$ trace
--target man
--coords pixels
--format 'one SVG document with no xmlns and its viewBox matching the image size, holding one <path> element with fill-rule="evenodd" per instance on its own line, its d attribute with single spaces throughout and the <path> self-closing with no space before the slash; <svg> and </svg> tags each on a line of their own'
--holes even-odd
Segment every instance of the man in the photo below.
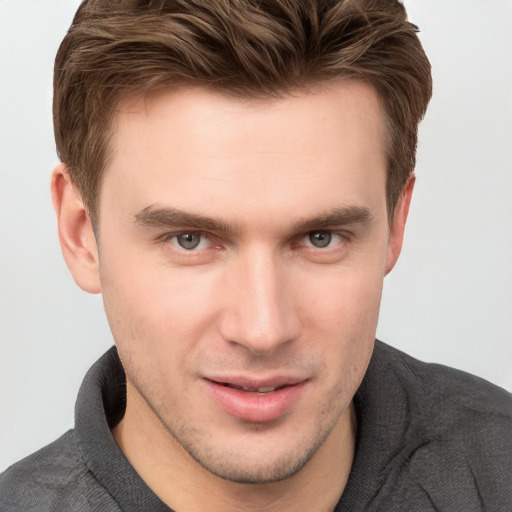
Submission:
<svg viewBox="0 0 512 512">
<path fill-rule="evenodd" d="M 505 391 L 454 370 L 420 363 L 374 340 L 383 279 L 399 257 L 414 181 L 413 169 L 418 125 L 431 95 L 430 66 L 399 2 L 225 1 L 112 2 L 91 0 L 82 4 L 56 58 L 54 116 L 57 145 L 62 164 L 53 172 L 52 191 L 63 254 L 77 284 L 90 293 L 101 293 L 116 345 L 88 372 L 77 401 L 76 427 L 53 444 L 11 468 L 0 479 L 0 510 L 480 510 L 505 510 L 512 505 L 512 400 Z"/>
</svg>

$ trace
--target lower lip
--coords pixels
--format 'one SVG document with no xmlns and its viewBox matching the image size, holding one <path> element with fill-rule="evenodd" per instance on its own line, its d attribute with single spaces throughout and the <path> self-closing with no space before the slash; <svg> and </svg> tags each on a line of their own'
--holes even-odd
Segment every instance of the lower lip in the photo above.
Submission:
<svg viewBox="0 0 512 512">
<path fill-rule="evenodd" d="M 204 381 L 215 402 L 226 412 L 232 416 L 241 420 L 258 423 L 268 422 L 277 419 L 290 410 L 299 399 L 304 390 L 307 380 L 294 385 L 284 387 L 268 393 L 247 392 L 240 389 L 233 388 L 205 379 Z"/>
</svg>

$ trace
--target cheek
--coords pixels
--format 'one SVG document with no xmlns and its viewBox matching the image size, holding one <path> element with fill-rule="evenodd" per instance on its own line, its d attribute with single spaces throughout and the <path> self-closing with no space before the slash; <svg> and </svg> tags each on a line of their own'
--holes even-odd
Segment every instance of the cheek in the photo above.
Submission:
<svg viewBox="0 0 512 512">
<path fill-rule="evenodd" d="M 305 337 L 306 350 L 310 352 L 314 350 L 320 354 L 320 358 L 326 363 L 325 384 L 332 392 L 331 404 L 338 403 L 339 397 L 346 398 L 342 403 L 346 405 L 362 380 L 371 355 L 376 333 L 382 286 L 382 276 L 377 270 L 372 273 L 368 266 L 359 270 L 352 267 L 336 273 L 332 273 L 321 287 L 316 280 L 316 286 L 302 287 L 302 298 L 307 297 L 307 304 L 302 303 L 302 311 L 303 325 L 307 333 Z"/>
<path fill-rule="evenodd" d="M 173 282 L 167 283 L 161 278 L 154 280 L 149 272 L 140 277 L 132 275 L 128 278 L 111 274 L 104 292 L 104 304 L 111 330 L 122 362 L 129 380 L 133 388 L 157 405 L 163 415 L 166 410 L 188 396 L 177 383 L 194 375 L 197 370 L 198 353 L 208 320 L 205 314 L 205 304 L 192 297 L 190 293 L 185 293 L 188 287 L 173 286 Z M 174 393 L 175 388 L 181 390 L 178 394 Z"/>
<path fill-rule="evenodd" d="M 191 351 L 207 325 L 211 325 L 214 314 L 213 306 L 215 295 L 209 280 L 192 274 L 174 272 L 168 268 L 146 262 L 142 259 L 130 258 L 126 256 L 122 259 L 114 257 L 103 259 L 101 265 L 102 292 L 106 312 L 116 343 L 120 349 L 138 353 L 143 359 L 150 356 L 157 360 L 172 361 L 180 357 L 180 352 Z M 113 265 L 117 260 L 123 263 Z"/>
<path fill-rule="evenodd" d="M 349 267 L 329 272 L 323 276 L 311 276 L 311 279 L 304 281 L 296 292 L 302 312 L 303 322 L 310 327 L 314 326 L 321 331 L 348 341 L 365 334 L 374 337 L 380 305 L 383 281 L 383 273 L 367 266 L 359 268 Z"/>
</svg>

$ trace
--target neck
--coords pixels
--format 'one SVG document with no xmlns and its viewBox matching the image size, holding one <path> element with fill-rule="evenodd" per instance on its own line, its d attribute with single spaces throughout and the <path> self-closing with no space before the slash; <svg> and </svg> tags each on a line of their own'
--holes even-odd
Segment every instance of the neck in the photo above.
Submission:
<svg viewBox="0 0 512 512">
<path fill-rule="evenodd" d="M 113 430 L 114 438 L 131 464 L 145 482 L 162 501 L 176 511 L 198 512 L 206 509 L 210 512 L 238 512 L 242 510 L 248 512 L 284 512 L 302 510 L 313 512 L 328 512 L 334 509 L 347 483 L 355 452 L 356 418 L 353 403 L 349 406 L 323 444 L 301 470 L 291 477 L 278 482 L 262 484 L 242 484 L 221 479 L 202 468 L 165 429 L 141 397 L 134 396 L 134 392 L 129 387 L 126 413 L 123 419 Z M 141 404 L 148 409 L 144 414 L 140 411 Z"/>
</svg>

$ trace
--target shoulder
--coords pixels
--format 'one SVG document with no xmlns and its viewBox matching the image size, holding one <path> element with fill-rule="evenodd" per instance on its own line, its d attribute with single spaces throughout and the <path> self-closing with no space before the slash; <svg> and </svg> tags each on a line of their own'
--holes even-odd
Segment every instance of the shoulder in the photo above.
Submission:
<svg viewBox="0 0 512 512">
<path fill-rule="evenodd" d="M 0 475 L 0 511 L 5 512 L 33 512 L 52 511 L 81 512 L 97 510 L 119 512 L 119 507 L 107 492 L 96 480 L 87 467 L 80 454 L 74 431 L 70 430 L 54 442 L 15 464 Z"/>
<path fill-rule="evenodd" d="M 477 506 L 483 509 L 500 510 L 512 506 L 512 395 L 503 389 L 471 374 L 441 365 L 422 362 L 379 342 L 376 348 L 376 362 L 381 368 L 372 370 L 390 382 L 388 390 L 401 405 L 394 408 L 402 419 L 395 418 L 400 425 L 403 445 L 400 458 L 398 481 L 406 482 L 403 492 L 407 494 L 415 486 L 440 509 L 450 509 L 456 502 L 470 510 Z"/>
<path fill-rule="evenodd" d="M 418 409 L 426 408 L 426 412 L 435 413 L 435 417 L 444 424 L 453 422 L 460 418 L 471 421 L 466 425 L 471 428 L 477 428 L 482 420 L 487 426 L 490 417 L 494 418 L 496 428 L 500 425 L 510 428 L 512 420 L 512 394 L 501 388 L 483 379 L 465 372 L 439 364 L 422 362 L 404 353 L 381 342 L 377 342 L 375 353 L 377 361 L 371 361 L 384 367 L 387 374 L 391 374 L 396 383 L 415 404 Z"/>
</svg>

